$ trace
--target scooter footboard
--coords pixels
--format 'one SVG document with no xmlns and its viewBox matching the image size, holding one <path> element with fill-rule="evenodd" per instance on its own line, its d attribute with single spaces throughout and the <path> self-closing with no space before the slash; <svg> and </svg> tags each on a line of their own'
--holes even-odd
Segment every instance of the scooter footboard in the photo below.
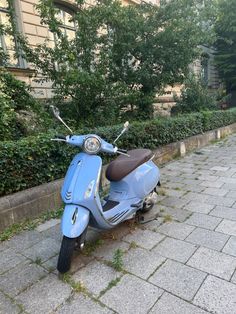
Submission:
<svg viewBox="0 0 236 314">
<path fill-rule="evenodd" d="M 88 225 L 90 216 L 90 211 L 85 208 L 81 206 L 75 205 L 66 205 L 64 211 L 61 224 L 61 227 L 63 235 L 70 238 L 75 238 L 81 235 Z"/>
</svg>

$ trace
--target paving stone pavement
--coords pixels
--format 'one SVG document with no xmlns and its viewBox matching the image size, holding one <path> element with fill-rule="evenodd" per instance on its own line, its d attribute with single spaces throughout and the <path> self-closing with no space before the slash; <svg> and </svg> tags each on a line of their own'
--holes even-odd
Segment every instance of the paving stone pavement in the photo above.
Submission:
<svg viewBox="0 0 236 314">
<path fill-rule="evenodd" d="M 91 242 L 90 249 L 81 254 L 75 252 L 70 273 L 63 281 L 56 271 L 56 266 L 61 239 L 59 220 L 51 220 L 39 226 L 34 230 L 23 232 L 8 241 L 0 243 L 0 314 L 26 313 L 31 314 L 38 313 L 47 314 L 51 313 L 106 314 L 130 314 L 134 313 L 147 314 L 205 314 L 209 313 L 222 314 L 236 314 L 236 139 L 235 134 L 222 141 L 211 145 L 165 165 L 161 169 L 162 180 L 161 195 L 153 213 L 160 213 L 158 218 L 145 224 L 138 224 L 133 221 L 126 222 L 110 232 L 99 232 L 90 228 L 88 236 Z M 122 250 L 123 270 L 117 272 L 112 265 L 114 253 L 117 249 Z M 150 212 L 148 218 L 153 217 Z"/>
</svg>

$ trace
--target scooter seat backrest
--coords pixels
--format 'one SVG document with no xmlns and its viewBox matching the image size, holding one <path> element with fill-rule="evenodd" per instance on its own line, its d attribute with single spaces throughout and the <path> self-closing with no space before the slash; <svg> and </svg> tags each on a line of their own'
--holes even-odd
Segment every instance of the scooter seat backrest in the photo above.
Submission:
<svg viewBox="0 0 236 314">
<path fill-rule="evenodd" d="M 130 173 L 142 164 L 148 161 L 153 155 L 152 151 L 148 149 L 135 149 L 127 152 L 130 157 L 122 155 L 121 155 L 115 159 L 115 160 L 110 163 L 106 171 L 106 178 L 110 181 L 119 181 Z"/>
</svg>

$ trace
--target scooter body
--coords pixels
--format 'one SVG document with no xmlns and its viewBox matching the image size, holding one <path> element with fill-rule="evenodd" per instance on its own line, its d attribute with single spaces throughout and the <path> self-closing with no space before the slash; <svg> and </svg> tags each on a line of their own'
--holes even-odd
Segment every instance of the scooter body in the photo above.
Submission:
<svg viewBox="0 0 236 314">
<path fill-rule="evenodd" d="M 74 238 L 79 237 L 86 228 L 88 224 L 99 229 L 108 229 L 112 228 L 121 222 L 129 218 L 132 218 L 137 211 L 142 207 L 144 198 L 154 190 L 160 179 L 159 169 L 151 160 L 141 165 L 118 182 L 111 182 L 108 198 L 104 202 L 100 200 L 99 191 L 99 187 L 101 178 L 102 162 L 100 156 L 91 155 L 84 153 L 80 153 L 75 156 L 71 163 L 65 178 L 61 193 L 62 198 L 65 204 L 66 204 L 62 220 L 62 231 L 63 235 Z"/>
<path fill-rule="evenodd" d="M 86 233 L 88 225 L 100 229 L 109 229 L 113 228 L 123 221 L 134 217 L 137 211 L 150 208 L 146 205 L 150 202 L 152 208 L 152 197 L 156 192 L 156 188 L 160 180 L 160 173 L 158 168 L 152 160 L 154 154 L 149 150 L 139 150 L 127 151 L 119 149 L 114 144 L 119 138 L 128 128 L 128 122 L 126 122 L 123 129 L 112 145 L 94 134 L 82 135 L 57 136 L 54 140 L 62 142 L 81 148 L 84 151 L 75 155 L 68 169 L 64 182 L 61 193 L 65 206 L 61 224 L 63 237 L 57 268 L 59 272 L 64 273 L 69 270 L 74 248 L 76 245 L 81 249 L 84 245 Z M 102 200 L 99 194 L 99 189 L 101 182 L 102 164 L 102 160 L 97 154 L 101 152 L 111 154 L 118 154 L 126 156 L 118 158 L 109 166 L 111 170 L 109 176 L 110 184 L 109 196 Z M 71 130 L 61 118 L 57 107 L 52 107 L 54 114 L 72 133 Z"/>
</svg>

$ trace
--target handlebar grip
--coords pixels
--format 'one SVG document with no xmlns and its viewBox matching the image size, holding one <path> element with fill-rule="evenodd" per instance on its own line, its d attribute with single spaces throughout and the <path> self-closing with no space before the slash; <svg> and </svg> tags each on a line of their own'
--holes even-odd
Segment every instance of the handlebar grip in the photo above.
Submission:
<svg viewBox="0 0 236 314">
<path fill-rule="evenodd" d="M 66 136 L 59 134 L 55 136 L 57 137 L 56 138 L 64 140 L 66 140 Z"/>
</svg>

